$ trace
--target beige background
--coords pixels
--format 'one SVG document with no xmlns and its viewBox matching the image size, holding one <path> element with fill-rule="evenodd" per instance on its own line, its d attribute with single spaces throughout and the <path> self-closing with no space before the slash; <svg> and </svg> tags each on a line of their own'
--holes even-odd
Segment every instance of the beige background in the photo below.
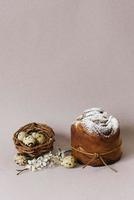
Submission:
<svg viewBox="0 0 134 200">
<path fill-rule="evenodd" d="M 3 200 L 43 199 L 56 200 L 71 200 L 75 199 L 80 200 L 114 200 L 132 200 L 134 195 L 133 185 L 134 183 L 134 122 L 134 94 L 133 90 L 134 80 L 134 0 L 24 0 L 0 0 L 0 110 L 1 121 L 0 126 L 1 135 L 0 140 L 0 198 Z M 124 142 L 124 155 L 121 161 L 113 165 L 119 172 L 116 174 L 105 168 L 96 168 L 88 167 L 83 170 L 80 168 L 69 170 L 62 168 L 49 169 L 38 173 L 26 173 L 18 177 L 15 171 L 16 167 L 13 161 L 13 157 L 16 152 L 12 140 L 13 133 L 21 126 L 29 122 L 35 121 L 40 122 L 46 122 L 53 127 L 56 133 L 57 143 L 62 147 L 67 147 L 70 142 L 70 126 L 75 117 L 85 109 L 95 106 L 102 107 L 120 119 L 122 134 Z"/>
</svg>

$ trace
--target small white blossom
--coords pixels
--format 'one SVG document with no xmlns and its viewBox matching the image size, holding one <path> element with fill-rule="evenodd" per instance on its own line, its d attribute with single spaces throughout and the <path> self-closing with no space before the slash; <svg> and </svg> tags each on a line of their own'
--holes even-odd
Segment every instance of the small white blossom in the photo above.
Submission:
<svg viewBox="0 0 134 200">
<path fill-rule="evenodd" d="M 47 167 L 52 167 L 57 165 L 61 165 L 67 168 L 70 168 L 75 167 L 76 163 L 76 161 L 73 156 L 65 156 L 65 151 L 63 151 L 59 149 L 57 153 L 55 155 L 50 152 L 41 156 L 37 157 L 39 158 L 33 158 L 31 161 L 30 158 L 27 162 L 27 165 L 25 167 L 22 171 L 27 170 L 27 169 L 33 172 L 36 171 L 40 170 Z M 20 169 L 19 171 L 21 171 Z"/>
</svg>

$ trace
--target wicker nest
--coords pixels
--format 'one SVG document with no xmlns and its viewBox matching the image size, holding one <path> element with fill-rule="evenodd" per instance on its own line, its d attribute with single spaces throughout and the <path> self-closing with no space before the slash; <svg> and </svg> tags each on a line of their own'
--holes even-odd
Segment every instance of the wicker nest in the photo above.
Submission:
<svg viewBox="0 0 134 200">
<path fill-rule="evenodd" d="M 53 148 L 53 144 L 55 140 L 54 137 L 55 135 L 53 130 L 45 124 L 35 123 L 30 123 L 22 127 L 14 134 L 13 139 L 15 145 L 17 150 L 20 154 L 23 154 L 32 157 L 36 157 L 43 154 L 48 152 L 52 150 Z M 20 132 L 24 132 L 29 135 L 30 135 L 34 132 L 35 132 L 43 134 L 45 138 L 45 142 L 42 144 L 38 144 L 34 146 L 30 147 L 25 145 L 23 142 L 18 139 L 18 135 Z"/>
</svg>

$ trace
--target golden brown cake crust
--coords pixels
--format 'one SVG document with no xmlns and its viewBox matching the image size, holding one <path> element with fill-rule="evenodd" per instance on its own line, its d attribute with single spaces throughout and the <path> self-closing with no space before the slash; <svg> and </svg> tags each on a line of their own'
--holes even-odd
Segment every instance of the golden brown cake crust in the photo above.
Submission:
<svg viewBox="0 0 134 200">
<path fill-rule="evenodd" d="M 120 129 L 118 128 L 115 134 L 112 134 L 108 137 L 106 137 L 102 135 L 97 135 L 88 131 L 80 124 L 82 123 L 74 123 L 71 127 L 71 137 L 72 153 L 75 158 L 82 163 L 86 165 L 87 164 L 93 166 L 103 166 L 104 164 L 100 158 L 99 157 L 94 159 L 92 159 L 94 154 L 97 153 L 97 154 L 101 155 L 101 156 L 106 164 L 111 164 L 117 161 L 121 158 L 122 153 L 121 144 Z M 89 153 L 93 154 L 93 155 L 88 155 L 88 153 L 91 154 Z"/>
</svg>

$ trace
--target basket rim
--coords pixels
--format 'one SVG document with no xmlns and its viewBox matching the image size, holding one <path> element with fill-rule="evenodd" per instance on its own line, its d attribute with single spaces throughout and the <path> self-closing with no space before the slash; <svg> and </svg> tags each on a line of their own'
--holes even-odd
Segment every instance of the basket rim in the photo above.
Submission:
<svg viewBox="0 0 134 200">
<path fill-rule="evenodd" d="M 32 122 L 33 123 L 29 123 L 18 129 L 13 135 L 13 140 L 16 147 L 24 148 L 24 152 L 25 150 L 34 151 L 40 149 L 44 149 L 50 146 L 52 146 L 55 140 L 55 134 L 52 128 L 47 125 L 47 124 Z M 35 126 L 40 126 L 45 128 L 50 131 L 47 133 L 51 133 L 50 138 L 48 138 L 47 142 L 46 142 L 42 144 L 38 144 L 32 147 L 27 146 L 21 141 L 17 138 L 18 134 L 26 128 L 32 126 L 33 126 L 34 129 L 38 128 Z M 43 133 L 45 136 L 46 132 L 44 130 L 44 134 L 42 131 L 42 135 Z M 43 129 L 41 130 L 43 131 Z M 31 131 L 32 133 L 32 130 Z M 18 151 L 18 148 L 17 149 Z"/>
</svg>

